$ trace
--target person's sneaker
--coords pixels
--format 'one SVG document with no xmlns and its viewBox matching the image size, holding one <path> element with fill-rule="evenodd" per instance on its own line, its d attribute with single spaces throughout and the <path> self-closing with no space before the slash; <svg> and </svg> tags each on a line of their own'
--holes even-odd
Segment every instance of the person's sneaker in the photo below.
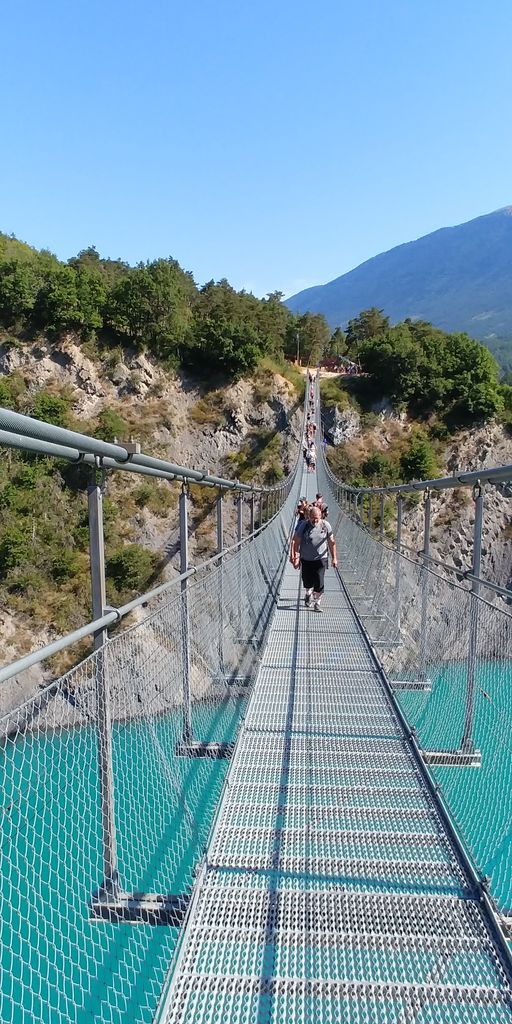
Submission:
<svg viewBox="0 0 512 1024">
<path fill-rule="evenodd" d="M 318 602 L 314 602 L 313 610 L 316 612 L 320 612 L 321 613 L 323 611 L 319 603 Z"/>
<path fill-rule="evenodd" d="M 311 596 L 310 594 L 306 594 L 304 601 L 304 603 L 306 607 L 310 607 L 312 602 Z"/>
</svg>

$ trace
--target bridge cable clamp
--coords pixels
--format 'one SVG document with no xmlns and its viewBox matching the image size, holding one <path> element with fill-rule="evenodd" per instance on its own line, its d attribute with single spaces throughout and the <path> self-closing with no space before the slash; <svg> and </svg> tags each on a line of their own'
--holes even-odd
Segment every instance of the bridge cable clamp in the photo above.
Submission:
<svg viewBox="0 0 512 1024">
<path fill-rule="evenodd" d="M 106 605 L 103 609 L 103 614 L 106 615 L 113 613 L 116 615 L 116 624 L 120 622 L 122 618 L 121 613 L 119 609 L 109 605 Z"/>
</svg>

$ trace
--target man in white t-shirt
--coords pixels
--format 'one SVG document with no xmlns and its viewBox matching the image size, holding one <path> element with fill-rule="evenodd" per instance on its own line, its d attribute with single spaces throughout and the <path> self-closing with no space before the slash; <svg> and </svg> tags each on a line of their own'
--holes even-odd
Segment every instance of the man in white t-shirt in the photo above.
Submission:
<svg viewBox="0 0 512 1024">
<path fill-rule="evenodd" d="M 298 522 L 293 535 L 290 554 L 290 561 L 295 568 L 301 567 L 302 582 L 306 590 L 305 601 L 306 608 L 312 606 L 316 612 L 321 612 L 320 602 L 324 589 L 324 576 L 328 561 L 328 552 L 330 552 L 333 568 L 337 567 L 336 545 L 330 523 L 322 519 L 320 507 L 312 506 L 309 511 L 307 520 Z"/>
</svg>

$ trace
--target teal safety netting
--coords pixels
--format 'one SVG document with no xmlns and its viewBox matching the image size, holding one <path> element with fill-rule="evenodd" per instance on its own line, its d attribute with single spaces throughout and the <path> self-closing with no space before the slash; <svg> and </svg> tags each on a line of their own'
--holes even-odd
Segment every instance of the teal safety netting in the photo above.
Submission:
<svg viewBox="0 0 512 1024">
<path fill-rule="evenodd" d="M 286 555 L 286 524 L 297 496 L 295 485 L 287 502 L 287 515 L 275 519 L 254 539 L 189 579 L 186 596 L 177 590 L 153 602 L 142 622 L 109 640 L 104 647 L 0 721 L 2 897 L 0 932 L 2 967 L 0 1018 L 4 1024 L 79 1024 L 151 1021 L 178 935 L 172 916 L 157 924 L 148 909 L 156 896 L 156 909 L 172 906 L 168 898 L 178 896 L 186 907 L 229 763 L 217 754 L 223 745 L 232 746 L 251 690 L 260 646 L 268 631 Z M 112 724 L 113 834 L 105 836 L 99 767 L 99 721 L 96 685 L 100 674 L 106 679 Z M 104 890 L 104 841 L 117 853 L 119 875 L 114 893 Z M 205 745 L 206 756 L 192 756 L 182 745 L 186 723 L 189 745 Z M 188 658 L 189 712 L 184 705 L 184 653 Z M 118 903 L 126 917 L 115 913 Z M 136 923 L 128 923 L 131 909 Z"/>
<path fill-rule="evenodd" d="M 172 962 L 154 1024 L 264 1024 L 431 1024 L 508 1024 L 512 1019 L 511 987 L 502 947 L 495 943 L 469 872 L 446 826 L 420 760 L 413 749 L 378 662 L 337 574 L 328 569 L 320 614 L 306 604 L 297 572 L 288 564 L 283 577 L 271 629 L 261 652 L 261 662 L 176 957 Z M 311 500 L 317 488 L 316 472 L 305 472 L 301 491 Z"/>
<path fill-rule="evenodd" d="M 512 612 L 508 601 L 498 597 L 492 602 L 473 594 L 453 576 L 446 578 L 434 564 L 429 569 L 383 542 L 342 510 L 336 501 L 338 485 L 324 465 L 320 470 L 321 485 L 328 494 L 337 522 L 342 578 L 395 689 L 396 698 L 416 733 L 426 760 L 461 835 L 482 875 L 488 878 L 493 897 L 502 914 L 510 914 L 512 901 Z M 476 639 L 472 670 L 470 654 L 472 634 Z"/>
</svg>

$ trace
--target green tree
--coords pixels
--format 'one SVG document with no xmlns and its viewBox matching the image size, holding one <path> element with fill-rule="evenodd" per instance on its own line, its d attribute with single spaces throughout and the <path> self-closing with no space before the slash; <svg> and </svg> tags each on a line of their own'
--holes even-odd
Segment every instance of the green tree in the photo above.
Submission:
<svg viewBox="0 0 512 1024">
<path fill-rule="evenodd" d="M 92 331 L 103 326 L 103 313 L 108 294 L 106 282 L 100 271 L 93 264 L 89 265 L 79 265 L 75 270 L 76 278 L 76 287 L 80 324 L 85 330 Z"/>
<path fill-rule="evenodd" d="M 150 577 L 155 565 L 155 555 L 137 544 L 130 544 L 113 553 L 106 563 L 106 576 L 113 581 L 118 591 L 122 592 L 128 590 L 142 592 Z"/>
<path fill-rule="evenodd" d="M 488 419 L 502 411 L 503 403 L 499 387 L 498 376 L 499 368 L 491 353 L 479 343 L 464 333 L 446 335 L 446 366 L 451 385 L 448 393 L 452 403 L 452 415 L 459 415 L 463 419 Z"/>
<path fill-rule="evenodd" d="M 4 578 L 8 571 L 14 568 L 22 566 L 30 562 L 32 552 L 29 534 L 24 525 L 20 526 L 16 524 L 13 524 L 0 531 L 0 576 Z"/>
<path fill-rule="evenodd" d="M 119 279 L 127 274 L 131 269 L 128 264 L 120 259 L 115 260 L 102 258 L 99 254 L 94 246 L 92 246 L 80 251 L 76 256 L 69 259 L 68 264 L 76 270 L 79 268 L 89 268 L 97 271 L 103 280 L 107 290 L 110 290 Z"/>
<path fill-rule="evenodd" d="M 107 305 L 106 318 L 108 324 L 120 335 L 125 335 L 140 346 L 147 346 L 160 358 L 178 358 L 188 343 L 192 325 L 192 303 L 195 292 L 195 285 L 191 274 L 182 270 L 177 261 L 160 259 L 146 264 L 140 264 L 119 280 L 112 291 Z"/>
<path fill-rule="evenodd" d="M 6 327 L 12 327 L 23 324 L 32 312 L 37 294 L 38 282 L 34 267 L 31 261 L 25 260 L 10 259 L 4 262 L 0 262 L 0 322 Z"/>
<path fill-rule="evenodd" d="M 389 458 L 376 451 L 371 454 L 361 465 L 361 471 L 365 478 L 370 482 L 372 486 L 384 485 L 390 482 L 392 478 L 392 467 Z"/>
<path fill-rule="evenodd" d="M 34 312 L 38 326 L 54 331 L 60 331 L 73 328 L 80 325 L 82 321 L 78 296 L 76 275 L 71 267 L 56 263 L 55 265 L 50 264 L 46 270 L 43 281 L 38 294 Z"/>
<path fill-rule="evenodd" d="M 338 325 L 331 335 L 328 348 L 328 355 L 333 358 L 346 354 L 347 350 L 347 339 L 343 330 Z"/>
<path fill-rule="evenodd" d="M 0 377 L 0 406 L 14 410 L 20 411 L 20 406 L 27 390 L 25 382 L 21 374 L 16 373 Z"/>
<path fill-rule="evenodd" d="M 362 369 L 371 376 L 375 392 L 387 397 L 394 403 L 408 405 L 417 385 L 418 373 L 419 347 L 415 342 L 407 325 L 401 324 L 384 332 L 379 336 L 369 339 L 361 344 L 359 355 Z"/>
<path fill-rule="evenodd" d="M 389 318 L 384 315 L 383 310 L 372 307 L 370 309 L 362 311 L 359 315 L 348 322 L 346 334 L 346 340 L 348 349 L 352 354 L 356 354 L 360 345 L 384 333 L 389 328 Z"/>
<path fill-rule="evenodd" d="M 298 318 L 297 327 L 300 346 L 300 358 L 302 365 L 316 366 L 320 361 L 329 348 L 330 337 L 331 333 L 327 322 L 322 314 L 306 313 Z"/>
<path fill-rule="evenodd" d="M 286 346 L 289 333 L 293 327 L 295 318 L 282 301 L 284 294 L 278 290 L 267 295 L 266 299 L 260 300 L 255 311 L 254 325 L 260 338 L 260 346 L 264 352 L 274 355 L 282 354 Z"/>
<path fill-rule="evenodd" d="M 418 431 L 412 438 L 409 447 L 402 455 L 400 459 L 400 469 L 403 480 L 407 482 L 414 480 L 426 480 L 435 478 L 437 471 L 437 464 L 434 449 L 424 433 Z"/>
<path fill-rule="evenodd" d="M 195 346 L 189 350 L 189 359 L 197 366 L 204 368 L 205 364 L 210 368 L 225 373 L 228 377 L 235 378 L 249 373 L 254 370 L 261 356 L 260 340 L 252 325 L 238 321 L 229 320 L 221 315 L 202 318 L 197 321 L 195 327 Z"/>
<path fill-rule="evenodd" d="M 129 432 L 125 421 L 114 411 L 108 408 L 104 408 L 98 416 L 98 425 L 93 435 L 100 440 L 111 442 L 116 437 L 120 440 L 126 440 Z"/>
<path fill-rule="evenodd" d="M 386 396 L 397 406 L 404 406 L 415 416 L 427 416 L 433 412 L 448 416 L 455 422 L 489 418 L 500 413 L 503 407 L 498 378 L 498 366 L 489 351 L 479 343 L 464 334 L 449 335 L 424 322 L 412 323 L 409 319 L 360 344 L 360 359 L 363 370 L 370 375 L 370 386 L 375 394 Z"/>
<path fill-rule="evenodd" d="M 70 413 L 70 400 L 64 397 L 50 394 L 44 391 L 40 391 L 35 396 L 32 404 L 31 415 L 40 420 L 65 428 L 69 427 Z"/>
</svg>

